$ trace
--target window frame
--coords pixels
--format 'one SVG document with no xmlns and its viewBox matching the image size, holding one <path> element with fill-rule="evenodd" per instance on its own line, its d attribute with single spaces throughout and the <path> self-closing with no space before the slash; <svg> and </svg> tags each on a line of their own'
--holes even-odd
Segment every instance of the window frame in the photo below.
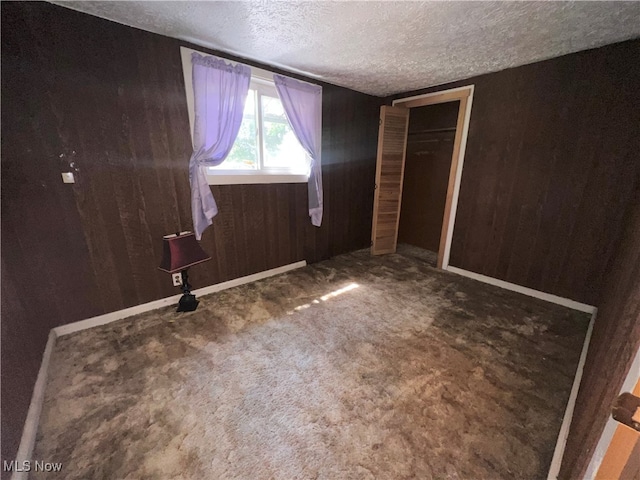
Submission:
<svg viewBox="0 0 640 480">
<path fill-rule="evenodd" d="M 206 175 L 209 185 L 255 184 L 274 183 L 307 183 L 309 178 L 309 172 L 302 173 L 289 169 L 264 166 L 262 115 L 261 95 L 279 98 L 274 82 L 272 72 L 251 66 L 251 82 L 249 88 L 257 90 L 256 100 L 257 104 L 257 122 L 259 149 L 259 168 L 254 170 L 216 169 L 206 166 Z M 181 55 L 189 120 L 191 140 L 193 146 L 194 115 L 194 96 L 192 78 L 192 70 L 191 53 L 196 52 L 202 55 L 211 55 L 206 53 L 181 46 L 180 51 Z M 224 60 L 234 65 L 238 63 L 225 58 Z"/>
</svg>

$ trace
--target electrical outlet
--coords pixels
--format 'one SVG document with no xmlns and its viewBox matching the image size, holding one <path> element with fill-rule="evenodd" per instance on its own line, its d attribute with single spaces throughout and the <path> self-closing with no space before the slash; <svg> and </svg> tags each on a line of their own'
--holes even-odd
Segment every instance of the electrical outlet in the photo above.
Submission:
<svg viewBox="0 0 640 480">
<path fill-rule="evenodd" d="M 64 172 L 62 173 L 61 173 L 63 181 L 63 183 L 75 183 L 74 175 L 73 172 Z"/>
<path fill-rule="evenodd" d="M 182 285 L 182 280 L 181 273 L 173 273 L 172 276 L 173 286 L 178 286 Z"/>
</svg>

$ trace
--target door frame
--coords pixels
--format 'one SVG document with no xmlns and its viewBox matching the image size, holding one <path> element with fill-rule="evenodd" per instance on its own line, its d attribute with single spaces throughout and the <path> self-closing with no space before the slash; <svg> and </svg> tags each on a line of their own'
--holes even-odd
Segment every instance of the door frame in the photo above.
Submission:
<svg viewBox="0 0 640 480">
<path fill-rule="evenodd" d="M 611 445 L 614 440 L 615 434 L 620 424 L 609 415 L 607 421 L 589 461 L 587 469 L 583 478 L 588 479 L 594 479 L 596 476 Z M 640 347 L 636 352 L 631 365 L 624 379 L 624 381 L 619 393 L 634 391 L 634 387 L 640 380 Z M 562 455 L 558 462 L 558 466 L 553 477 L 550 469 L 548 480 L 556 480 L 562 458 Z"/>
<path fill-rule="evenodd" d="M 455 137 L 448 183 L 437 261 L 437 268 L 447 269 L 448 265 L 458 203 L 460 186 L 466 148 L 474 90 L 474 84 L 471 85 L 393 100 L 392 105 L 408 108 L 412 108 L 456 101 L 460 102 L 457 120 Z"/>
</svg>

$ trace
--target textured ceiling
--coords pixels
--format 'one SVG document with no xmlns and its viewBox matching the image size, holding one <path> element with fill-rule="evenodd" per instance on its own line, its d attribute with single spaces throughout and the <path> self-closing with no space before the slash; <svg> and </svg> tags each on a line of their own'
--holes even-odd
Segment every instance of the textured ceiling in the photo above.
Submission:
<svg viewBox="0 0 640 480">
<path fill-rule="evenodd" d="M 145 30 L 177 38 L 283 68 L 366 93 L 382 96 L 448 82 L 624 40 L 640 36 L 640 2 L 333 2 L 323 1 L 301 2 L 259 1 L 238 2 L 54 1 L 54 3 Z"/>
</svg>

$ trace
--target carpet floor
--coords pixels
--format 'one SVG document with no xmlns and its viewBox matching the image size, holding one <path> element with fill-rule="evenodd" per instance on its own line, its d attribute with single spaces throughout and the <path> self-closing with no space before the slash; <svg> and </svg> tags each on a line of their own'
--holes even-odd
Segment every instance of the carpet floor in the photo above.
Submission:
<svg viewBox="0 0 640 480">
<path fill-rule="evenodd" d="M 203 297 L 197 312 L 176 315 L 173 306 L 59 338 L 55 346 L 33 459 L 64 463 L 61 473 L 32 474 L 30 478 L 99 479 L 431 479 L 527 479 L 546 478 L 588 324 L 587 315 L 432 268 L 432 258 L 417 248 L 402 246 L 397 253 L 373 258 L 363 250 L 260 281 Z"/>
</svg>

